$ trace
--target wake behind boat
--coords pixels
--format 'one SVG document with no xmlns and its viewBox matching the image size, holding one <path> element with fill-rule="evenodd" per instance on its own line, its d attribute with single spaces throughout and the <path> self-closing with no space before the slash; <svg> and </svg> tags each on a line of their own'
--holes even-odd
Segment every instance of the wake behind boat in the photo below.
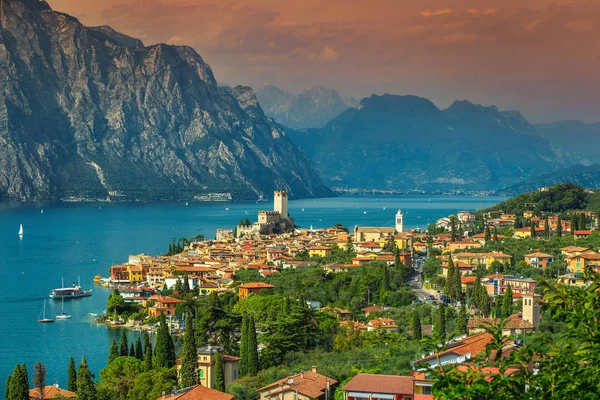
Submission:
<svg viewBox="0 0 600 400">
<path fill-rule="evenodd" d="M 52 299 L 72 299 L 77 298 L 88 297 L 92 295 L 92 290 L 83 290 L 80 285 L 80 284 L 76 286 L 74 283 L 71 287 L 64 288 L 64 284 L 64 280 L 61 288 L 53 289 L 50 293 L 49 297 Z"/>
</svg>

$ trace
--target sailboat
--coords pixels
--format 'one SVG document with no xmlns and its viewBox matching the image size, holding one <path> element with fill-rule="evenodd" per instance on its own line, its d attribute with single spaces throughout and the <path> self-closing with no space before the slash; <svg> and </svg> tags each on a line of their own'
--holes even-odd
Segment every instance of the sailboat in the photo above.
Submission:
<svg viewBox="0 0 600 400">
<path fill-rule="evenodd" d="M 185 206 L 188 206 L 189 204 L 186 200 Z"/>
<path fill-rule="evenodd" d="M 54 319 L 46 318 L 46 300 L 44 300 L 44 305 L 42 313 L 41 312 L 38 320 L 38 323 L 54 323 Z"/>
<path fill-rule="evenodd" d="M 64 312 L 64 296 L 62 299 L 61 310 L 61 314 L 57 315 L 55 319 L 60 320 L 71 319 L 71 315 Z"/>
<path fill-rule="evenodd" d="M 20 224 L 19 232 L 18 235 L 22 237 L 23 235 L 23 226 L 24 225 Z"/>
</svg>

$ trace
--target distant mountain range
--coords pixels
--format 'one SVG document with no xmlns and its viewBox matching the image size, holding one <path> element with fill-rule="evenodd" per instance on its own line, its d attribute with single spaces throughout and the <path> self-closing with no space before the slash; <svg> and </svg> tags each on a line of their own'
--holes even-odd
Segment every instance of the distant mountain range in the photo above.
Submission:
<svg viewBox="0 0 600 400">
<path fill-rule="evenodd" d="M 269 85 L 256 89 L 256 95 L 261 106 L 264 110 L 266 115 L 274 119 L 276 122 L 294 129 L 315 128 L 321 128 L 331 120 L 349 108 L 356 107 L 357 101 L 352 98 L 343 99 L 337 91 L 319 86 L 315 86 L 301 93 L 292 93 L 283 90 L 275 86 Z"/>
<path fill-rule="evenodd" d="M 117 32 L 107 26 L 88 28 L 75 18 L 52 10 L 47 2 L 38 0 L 0 0 L 0 200 L 34 201 L 67 198 L 85 199 L 112 196 L 127 199 L 187 199 L 210 193 L 230 193 L 234 199 L 255 199 L 259 196 L 270 197 L 274 189 L 288 189 L 292 198 L 331 195 L 321 181 L 312 162 L 289 138 L 286 129 L 265 116 L 250 88 L 239 86 L 232 89 L 218 87 L 210 66 L 190 47 L 161 45 L 146 46 L 139 40 Z"/>
<path fill-rule="evenodd" d="M 548 140 L 555 151 L 558 157 L 569 161 L 573 161 L 585 164 L 600 163 L 600 123 L 587 124 L 579 120 L 568 120 L 545 124 L 540 124 L 534 125 L 540 136 Z"/>
<path fill-rule="evenodd" d="M 458 101 L 442 111 L 429 100 L 414 96 L 387 95 L 374 95 L 361 101 L 357 108 L 347 110 L 320 129 L 310 129 L 293 133 L 292 137 L 313 159 L 326 183 L 334 187 L 372 188 L 401 190 L 414 189 L 426 191 L 459 189 L 470 190 L 489 190 L 512 185 L 535 176 L 570 165 L 568 161 L 558 161 L 549 141 L 539 135 L 536 129 L 517 111 L 500 111 L 494 106 L 486 107 L 466 101 Z"/>
</svg>

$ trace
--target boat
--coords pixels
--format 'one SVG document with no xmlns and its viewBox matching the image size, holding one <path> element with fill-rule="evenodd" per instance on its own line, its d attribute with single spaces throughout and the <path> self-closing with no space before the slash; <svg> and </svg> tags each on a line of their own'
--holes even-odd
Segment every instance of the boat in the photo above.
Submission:
<svg viewBox="0 0 600 400">
<path fill-rule="evenodd" d="M 40 213 L 43 214 L 44 212 L 44 210 L 42 208 Z"/>
<path fill-rule="evenodd" d="M 58 320 L 62 320 L 71 319 L 71 315 L 64 312 L 64 298 L 62 298 L 61 310 L 61 314 L 57 315 L 56 318 Z"/>
<path fill-rule="evenodd" d="M 70 299 L 78 298 L 87 297 L 92 295 L 92 290 L 83 290 L 80 285 L 80 284 L 76 286 L 73 282 L 72 287 L 65 288 L 64 285 L 64 280 L 61 288 L 53 289 L 50 293 L 49 298 L 53 299 L 72 298 Z"/>
<path fill-rule="evenodd" d="M 229 211 L 229 208 L 226 208 L 225 211 Z"/>
<path fill-rule="evenodd" d="M 99 274 L 95 276 L 94 279 L 94 283 L 100 283 L 100 282 L 102 278 L 100 274 Z M 94 260 L 95 262 L 95 259 Z"/>
<path fill-rule="evenodd" d="M 23 226 L 21 223 L 20 226 L 19 230 L 18 235 L 22 237 L 24 232 L 23 230 Z"/>
<path fill-rule="evenodd" d="M 189 204 L 186 200 L 185 206 L 188 206 Z"/>
<path fill-rule="evenodd" d="M 43 324 L 50 323 L 54 323 L 54 319 L 46 318 L 46 313 L 45 315 L 46 309 L 46 300 L 44 300 L 44 305 L 42 313 L 41 312 L 38 321 L 38 323 L 45 323 Z"/>
</svg>

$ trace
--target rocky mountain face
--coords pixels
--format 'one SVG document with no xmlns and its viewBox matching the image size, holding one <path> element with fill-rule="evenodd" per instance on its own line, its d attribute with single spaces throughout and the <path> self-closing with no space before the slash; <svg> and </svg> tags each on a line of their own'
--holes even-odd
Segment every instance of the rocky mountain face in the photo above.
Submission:
<svg viewBox="0 0 600 400">
<path fill-rule="evenodd" d="M 600 163 L 600 123 L 595 123 L 587 124 L 579 120 L 569 120 L 545 124 L 536 124 L 535 126 L 539 135 L 548 140 L 554 150 L 560 157 L 576 163 L 582 163 L 588 165 L 594 163 Z"/>
<path fill-rule="evenodd" d="M 234 199 L 256 198 L 261 195 L 270 197 L 274 189 L 288 189 L 291 197 L 323 196 L 331 193 L 321 182 L 310 159 L 291 142 L 284 128 L 266 118 L 250 88 L 238 87 L 231 90 L 218 87 L 211 68 L 193 49 L 183 46 L 154 45 L 145 47 L 141 41 L 116 32 L 109 27 L 88 28 L 71 16 L 53 11 L 44 0 L 0 0 L 0 198 L 6 200 L 53 200 L 66 197 L 99 198 L 111 194 L 131 199 L 186 199 L 208 193 L 231 193 Z"/>
<path fill-rule="evenodd" d="M 336 188 L 371 188 L 401 190 L 487 190 L 510 185 L 532 176 L 565 166 L 557 160 L 547 140 L 538 136 L 534 127 L 517 111 L 502 112 L 495 107 L 485 107 L 465 101 L 456 101 L 449 109 L 441 110 L 428 100 L 414 96 L 387 95 L 364 98 L 356 109 L 349 109 L 320 129 L 311 129 L 294 133 L 293 139 L 312 157 L 326 182 Z"/>
<path fill-rule="evenodd" d="M 334 90 L 316 86 L 302 93 L 292 93 L 283 90 L 275 86 L 269 85 L 256 90 L 256 94 L 259 102 L 267 115 L 279 123 L 294 129 L 315 128 L 320 128 L 347 109 L 356 106 L 355 101 L 351 98 L 343 99 L 338 92 Z"/>
</svg>

